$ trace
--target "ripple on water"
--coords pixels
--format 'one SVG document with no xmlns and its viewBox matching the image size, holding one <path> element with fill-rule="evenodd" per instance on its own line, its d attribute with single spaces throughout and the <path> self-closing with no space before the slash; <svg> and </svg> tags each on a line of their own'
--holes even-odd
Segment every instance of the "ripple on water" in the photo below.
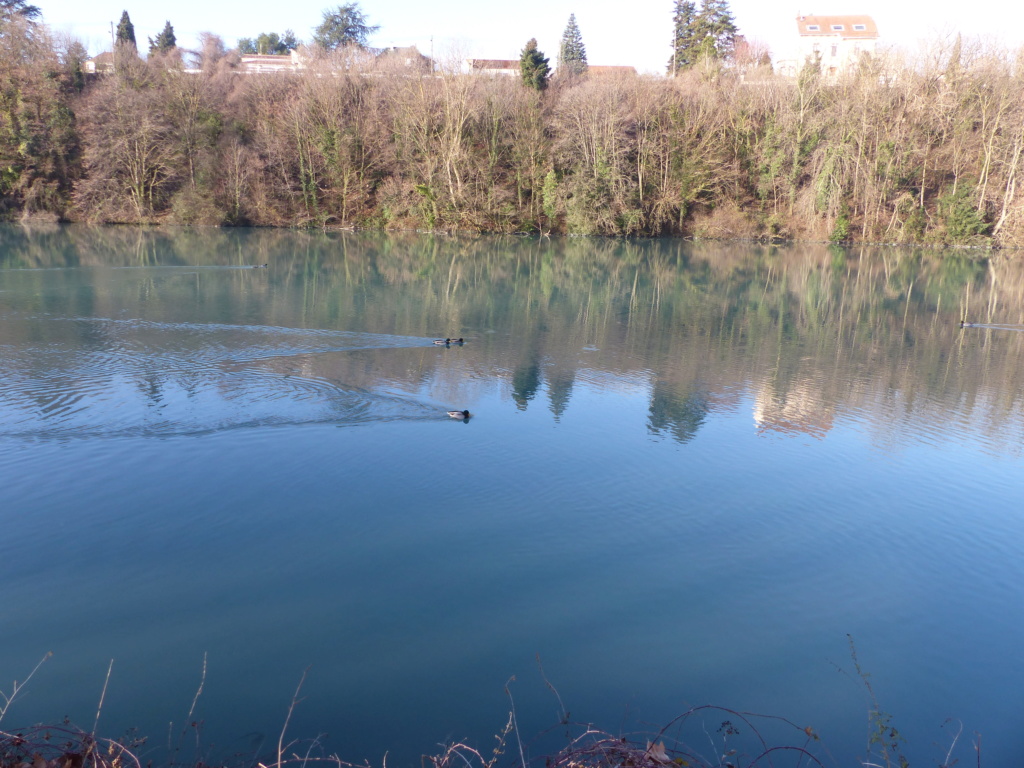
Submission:
<svg viewBox="0 0 1024 768">
<path fill-rule="evenodd" d="M 436 408 L 400 394 L 368 391 L 338 379 L 337 366 L 322 366 L 323 354 L 394 349 L 425 345 L 423 338 L 262 326 L 243 326 L 100 319 L 92 322 L 76 318 L 66 338 L 40 346 L 13 348 L 2 362 L 4 374 L 0 380 L 0 436 L 58 438 L 143 435 L 162 437 L 248 427 L 318 423 L 353 425 L 379 421 L 431 419 L 437 416 Z"/>
</svg>

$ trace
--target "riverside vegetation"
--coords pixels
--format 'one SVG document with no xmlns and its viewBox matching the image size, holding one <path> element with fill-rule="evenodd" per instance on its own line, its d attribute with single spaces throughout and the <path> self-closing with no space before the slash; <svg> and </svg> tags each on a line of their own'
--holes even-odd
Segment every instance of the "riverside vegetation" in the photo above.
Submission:
<svg viewBox="0 0 1024 768">
<path fill-rule="evenodd" d="M 542 758 L 531 757 L 518 729 L 515 702 L 507 682 L 504 690 L 511 706 L 506 724 L 494 736 L 495 744 L 490 751 L 458 740 L 440 744 L 438 752 L 420 757 L 423 768 L 488 768 L 509 765 L 526 768 L 543 760 L 546 768 L 722 768 L 769 766 L 829 766 L 838 764 L 811 726 L 802 727 L 784 717 L 763 715 L 710 705 L 693 706 L 654 732 L 613 735 L 591 725 L 573 722 L 556 689 L 547 679 L 538 660 L 541 677 L 558 701 L 562 748 Z M 331 768 L 371 768 L 370 762 L 350 763 L 325 749 L 325 733 L 311 739 L 290 739 L 288 729 L 309 670 L 303 672 L 287 710 L 276 744 L 265 753 L 241 754 L 230 757 L 218 756 L 202 745 L 202 724 L 196 708 L 205 686 L 207 665 L 204 657 L 202 678 L 177 740 L 170 736 L 175 724 L 169 726 L 166 755 L 146 746 L 147 738 L 133 731 L 117 739 L 96 736 L 113 661 L 110 665 L 91 732 L 72 724 L 67 718 L 58 725 L 39 725 L 7 731 L 5 723 L 0 722 L 0 768 L 144 768 L 163 765 L 169 768 L 305 768 L 325 764 Z M 867 673 L 861 669 L 852 639 L 850 645 L 854 669 L 869 699 L 867 752 L 859 764 L 879 768 L 910 768 L 902 749 L 903 738 L 891 722 L 893 716 L 881 710 Z M 9 694 L 0 690 L 0 721 L 4 719 L 21 690 L 52 653 L 47 653 L 21 684 L 15 681 Z M 955 756 L 964 729 L 961 724 L 937 768 L 951 768 L 960 761 Z M 970 746 L 981 766 L 981 737 L 976 732 Z"/>
<path fill-rule="evenodd" d="M 1017 185 L 1024 152 L 1023 58 L 953 42 L 914 59 L 893 54 L 871 57 L 836 81 L 809 64 L 796 79 L 781 78 L 757 63 L 706 61 L 674 77 L 554 77 L 546 91 L 529 90 L 519 79 L 459 74 L 457 65 L 435 71 L 352 48 L 322 54 L 299 74 L 241 75 L 237 54 L 209 35 L 188 71 L 178 52 L 141 59 L 127 46 L 117 52 L 115 72 L 85 77 L 81 44 L 51 36 L 46 29 L 13 18 L 0 33 L 0 213 L 5 216 L 93 222 L 281 226 L 327 226 L 579 234 L 816 239 L 1015 246 L 1024 242 L 1024 201 Z"/>
</svg>

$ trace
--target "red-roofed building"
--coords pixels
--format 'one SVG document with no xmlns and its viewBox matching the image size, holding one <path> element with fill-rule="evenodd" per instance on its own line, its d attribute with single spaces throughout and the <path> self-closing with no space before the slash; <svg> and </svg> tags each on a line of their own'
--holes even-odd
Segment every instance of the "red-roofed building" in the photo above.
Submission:
<svg viewBox="0 0 1024 768">
<path fill-rule="evenodd" d="M 806 63 L 817 60 L 824 75 L 833 77 L 860 61 L 865 54 L 874 55 L 879 37 L 878 29 L 873 19 L 866 15 L 804 15 L 796 17 L 798 40 L 795 57 L 777 62 L 777 72 L 795 77 Z"/>
<path fill-rule="evenodd" d="M 520 60 L 470 59 L 467 62 L 469 70 L 472 74 L 497 75 L 521 77 Z"/>
<path fill-rule="evenodd" d="M 113 52 L 103 52 L 94 57 L 87 60 L 84 64 L 84 70 L 87 74 L 106 73 L 112 73 L 115 69 L 115 61 Z"/>
</svg>

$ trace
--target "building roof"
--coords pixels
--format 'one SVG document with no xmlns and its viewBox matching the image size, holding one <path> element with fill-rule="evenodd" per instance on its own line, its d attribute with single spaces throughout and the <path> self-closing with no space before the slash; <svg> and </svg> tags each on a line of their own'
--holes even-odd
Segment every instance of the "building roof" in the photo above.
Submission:
<svg viewBox="0 0 1024 768">
<path fill-rule="evenodd" d="M 508 70 L 513 69 L 517 70 L 521 67 L 519 60 L 503 60 L 481 59 L 469 59 L 471 69 L 475 71 L 484 70 Z"/>
<path fill-rule="evenodd" d="M 877 26 L 872 18 L 866 15 L 807 15 L 797 17 L 798 32 L 801 37 L 818 37 L 816 36 L 868 39 L 875 39 L 879 37 Z"/>
</svg>

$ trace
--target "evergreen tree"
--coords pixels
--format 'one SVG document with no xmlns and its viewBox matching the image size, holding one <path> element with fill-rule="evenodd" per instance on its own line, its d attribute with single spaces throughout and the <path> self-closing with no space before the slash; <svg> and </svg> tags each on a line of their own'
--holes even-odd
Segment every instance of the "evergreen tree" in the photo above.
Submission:
<svg viewBox="0 0 1024 768">
<path fill-rule="evenodd" d="M 0 22 L 8 21 L 17 16 L 29 21 L 35 21 L 41 17 L 41 11 L 39 7 L 27 3 L 26 0 L 0 0 Z"/>
<path fill-rule="evenodd" d="M 298 47 L 299 43 L 292 30 L 286 30 L 283 37 L 274 32 L 270 33 L 260 33 L 255 39 L 243 38 L 239 40 L 239 53 L 283 55 Z M 243 43 L 246 48 L 243 50 Z"/>
<path fill-rule="evenodd" d="M 701 8 L 696 20 L 695 27 L 699 57 L 718 59 L 726 59 L 732 54 L 735 40 L 738 30 L 728 4 L 728 0 L 702 0 Z"/>
<path fill-rule="evenodd" d="M 673 17 L 673 29 L 672 54 L 668 63 L 668 73 L 673 76 L 679 71 L 691 67 L 696 61 L 698 57 L 698 46 L 696 25 L 697 21 L 697 13 L 695 4 L 690 0 L 675 0 L 675 7 Z"/>
<path fill-rule="evenodd" d="M 275 32 L 269 33 L 261 33 L 255 38 L 239 38 L 237 45 L 237 49 L 240 54 L 262 54 L 283 55 L 297 49 L 300 43 L 291 29 L 287 29 L 282 36 Z"/>
<path fill-rule="evenodd" d="M 360 8 L 358 2 L 349 2 L 323 12 L 322 22 L 314 31 L 313 40 L 317 45 L 328 51 L 351 45 L 362 48 L 366 46 L 369 36 L 379 30 L 380 26 L 368 24 L 366 16 Z"/>
<path fill-rule="evenodd" d="M 151 55 L 155 53 L 166 54 L 176 48 L 176 38 L 171 23 L 167 21 L 161 33 L 154 39 L 148 37 L 149 45 L 149 52 Z"/>
<path fill-rule="evenodd" d="M 255 45 L 258 53 L 265 54 L 280 55 L 286 53 L 288 49 L 283 44 L 279 35 L 275 32 L 273 33 L 261 33 L 256 39 Z"/>
<path fill-rule="evenodd" d="M 116 44 L 121 45 L 129 45 L 134 48 L 137 48 L 134 27 L 126 10 L 123 12 L 116 31 Z"/>
<path fill-rule="evenodd" d="M 580 31 L 577 25 L 574 14 L 571 14 L 562 37 L 559 54 L 559 73 L 577 76 L 584 74 L 588 66 L 585 48 Z"/>
<path fill-rule="evenodd" d="M 537 49 L 537 42 L 535 38 L 528 41 L 521 54 L 520 65 L 521 74 L 524 84 L 537 90 L 542 90 L 546 88 L 550 69 L 548 59 Z"/>
</svg>

